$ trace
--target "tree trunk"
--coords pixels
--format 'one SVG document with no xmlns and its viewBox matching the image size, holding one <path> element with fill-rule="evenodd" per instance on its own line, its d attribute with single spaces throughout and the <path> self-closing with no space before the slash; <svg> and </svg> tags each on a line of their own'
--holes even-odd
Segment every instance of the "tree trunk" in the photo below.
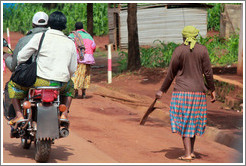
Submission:
<svg viewBox="0 0 246 166">
<path fill-rule="evenodd" d="M 137 4 L 135 3 L 128 3 L 128 14 L 127 18 L 128 34 L 128 61 L 127 70 L 133 71 L 134 70 L 138 70 L 141 66 L 140 58 L 139 45 L 138 33 L 137 20 Z"/>
<path fill-rule="evenodd" d="M 87 31 L 91 36 L 95 35 L 93 33 L 93 3 L 88 3 L 87 6 Z"/>
<path fill-rule="evenodd" d="M 53 9 L 57 7 L 57 3 L 45 3 L 44 2 L 43 7 L 50 9 L 48 10 Z"/>
</svg>

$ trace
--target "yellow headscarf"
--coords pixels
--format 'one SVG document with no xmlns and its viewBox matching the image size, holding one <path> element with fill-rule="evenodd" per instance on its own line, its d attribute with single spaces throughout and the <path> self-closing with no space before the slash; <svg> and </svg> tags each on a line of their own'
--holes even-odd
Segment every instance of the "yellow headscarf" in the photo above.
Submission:
<svg viewBox="0 0 246 166">
<path fill-rule="evenodd" d="M 194 26 L 188 26 L 184 27 L 184 28 L 182 32 L 183 37 L 187 39 L 185 40 L 184 44 L 186 45 L 189 45 L 190 42 L 190 49 L 193 49 L 197 41 L 196 40 L 196 36 L 197 36 L 199 32 L 198 28 L 197 30 Z"/>
</svg>

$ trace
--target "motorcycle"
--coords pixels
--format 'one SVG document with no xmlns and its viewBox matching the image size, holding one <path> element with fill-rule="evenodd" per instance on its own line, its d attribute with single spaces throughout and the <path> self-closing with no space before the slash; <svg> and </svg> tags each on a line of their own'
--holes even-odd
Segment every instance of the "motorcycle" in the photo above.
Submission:
<svg viewBox="0 0 246 166">
<path fill-rule="evenodd" d="M 54 144 L 54 140 L 66 137 L 69 135 L 69 126 L 70 122 L 66 119 L 61 119 L 59 118 L 62 112 L 64 112 L 67 108 L 61 101 L 60 91 L 60 87 L 45 86 L 41 86 L 39 87 L 31 88 L 29 89 L 27 97 L 23 100 L 21 102 L 22 111 L 24 118 L 23 120 L 20 120 L 11 126 L 11 137 L 20 138 L 21 142 L 22 148 L 26 149 L 30 149 L 32 141 L 34 143 L 35 149 L 35 154 L 34 159 L 38 162 L 47 162 L 51 151 L 51 145 Z M 6 84 L 4 94 L 4 115 L 7 120 L 11 120 L 15 117 L 15 113 L 14 108 L 10 101 L 8 97 L 7 85 Z M 4 46 L 7 47 L 8 43 L 4 38 Z"/>
</svg>

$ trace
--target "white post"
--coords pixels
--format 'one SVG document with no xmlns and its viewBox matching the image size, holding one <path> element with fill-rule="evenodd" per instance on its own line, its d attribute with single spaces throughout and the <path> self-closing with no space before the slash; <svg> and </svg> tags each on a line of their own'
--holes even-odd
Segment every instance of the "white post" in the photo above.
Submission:
<svg viewBox="0 0 246 166">
<path fill-rule="evenodd" d="M 111 48 L 112 44 L 109 44 L 108 47 L 108 82 L 109 84 L 112 83 L 112 59 Z"/>
<path fill-rule="evenodd" d="M 10 38 L 9 29 L 8 27 L 7 30 L 7 37 L 9 48 L 11 48 Z"/>
</svg>

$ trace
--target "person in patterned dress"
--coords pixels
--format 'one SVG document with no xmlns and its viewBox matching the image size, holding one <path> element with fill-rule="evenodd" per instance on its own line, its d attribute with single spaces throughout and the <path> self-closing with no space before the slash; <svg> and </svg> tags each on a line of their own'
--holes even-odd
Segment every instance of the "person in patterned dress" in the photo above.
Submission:
<svg viewBox="0 0 246 166">
<path fill-rule="evenodd" d="M 77 62 L 78 64 L 77 69 L 72 79 L 74 83 L 75 95 L 75 97 L 78 97 L 78 91 L 81 90 L 82 90 L 82 98 L 85 98 L 86 89 L 88 89 L 90 85 L 91 73 L 91 65 L 95 64 L 95 60 L 93 56 L 93 52 L 94 53 L 96 48 L 96 44 L 91 35 L 83 29 L 83 23 L 81 22 L 76 22 L 75 27 L 75 31 L 72 32 L 69 36 L 69 37 L 73 39 L 77 48 L 77 54 L 78 52 L 77 58 Z M 78 42 L 82 42 L 82 44 L 84 47 L 83 58 L 81 58 L 81 51 L 78 47 Z"/>
</svg>

